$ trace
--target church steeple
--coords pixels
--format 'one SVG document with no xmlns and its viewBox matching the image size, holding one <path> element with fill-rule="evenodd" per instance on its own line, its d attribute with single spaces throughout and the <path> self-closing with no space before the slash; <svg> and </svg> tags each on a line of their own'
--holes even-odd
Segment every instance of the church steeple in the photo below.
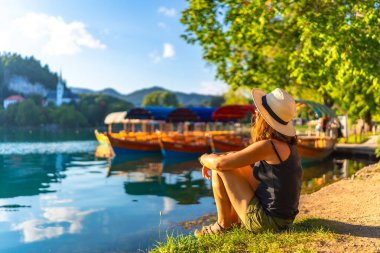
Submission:
<svg viewBox="0 0 380 253">
<path fill-rule="evenodd" d="M 62 80 L 62 72 L 60 69 L 60 73 L 58 79 L 56 91 L 56 106 L 61 106 L 63 101 L 64 87 Z"/>
</svg>

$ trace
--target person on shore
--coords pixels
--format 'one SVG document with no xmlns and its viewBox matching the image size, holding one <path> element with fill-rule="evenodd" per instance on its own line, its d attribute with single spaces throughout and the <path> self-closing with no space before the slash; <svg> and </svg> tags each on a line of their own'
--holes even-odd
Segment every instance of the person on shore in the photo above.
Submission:
<svg viewBox="0 0 380 253">
<path fill-rule="evenodd" d="M 252 92 L 253 101 L 257 111 L 251 132 L 253 144 L 240 151 L 223 154 L 205 154 L 198 158 L 203 167 L 202 172 L 203 177 L 212 180 L 212 187 L 217 209 L 217 222 L 194 232 L 196 236 L 222 233 L 227 231 L 241 221 L 248 230 L 254 232 L 265 230 L 277 231 L 287 228 L 293 221 L 298 212 L 298 208 L 302 179 L 302 169 L 300 159 L 296 149 L 296 132 L 292 122 L 295 115 L 296 106 L 293 98 L 284 90 L 278 88 L 267 94 L 260 90 L 255 88 Z"/>
</svg>

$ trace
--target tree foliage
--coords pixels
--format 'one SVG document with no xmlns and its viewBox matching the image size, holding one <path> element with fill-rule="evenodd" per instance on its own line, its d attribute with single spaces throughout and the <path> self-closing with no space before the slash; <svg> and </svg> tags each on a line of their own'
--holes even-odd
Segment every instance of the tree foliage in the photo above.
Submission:
<svg viewBox="0 0 380 253">
<path fill-rule="evenodd" d="M 51 72 L 48 65 L 42 65 L 41 62 L 34 58 L 33 56 L 29 57 L 22 57 L 21 55 L 13 53 L 4 53 L 0 55 L 0 84 L 1 88 L 7 88 L 4 87 L 11 77 L 16 76 L 20 76 L 24 77 L 31 83 L 38 83 L 42 84 L 45 88 L 50 90 L 55 89 L 58 81 L 58 75 Z"/>
<path fill-rule="evenodd" d="M 113 97 L 101 94 L 102 95 L 82 95 L 79 105 L 79 110 L 85 117 L 90 125 L 102 125 L 104 121 L 105 116 L 111 112 L 120 111 L 127 111 L 134 107 L 130 102 L 125 101 L 117 99 Z"/>
<path fill-rule="evenodd" d="M 33 96 L 19 103 L 9 105 L 6 110 L 0 110 L 0 125 L 5 126 L 16 126 L 25 127 L 47 125 L 54 124 L 63 127 L 73 127 L 96 126 L 103 125 L 104 119 L 107 114 L 111 112 L 129 110 L 134 107 L 131 103 L 117 99 L 113 97 L 105 95 L 84 95 L 78 105 L 72 104 L 65 104 L 57 108 L 53 103 L 45 107 L 41 103 L 41 98 L 38 96 Z"/>
<path fill-rule="evenodd" d="M 171 92 L 165 91 L 157 91 L 148 94 L 144 97 L 142 105 L 145 106 L 159 106 L 174 107 L 178 107 L 179 103 L 176 94 Z"/>
<path fill-rule="evenodd" d="M 380 112 L 380 86 L 379 82 L 380 72 L 380 24 L 379 1 L 307 0 L 293 1 L 223 0 L 188 0 L 189 6 L 182 14 L 181 22 L 185 25 L 186 30 L 182 37 L 190 44 L 199 43 L 203 50 L 203 59 L 217 67 L 217 77 L 235 88 L 240 86 L 259 87 L 268 90 L 278 87 L 285 88 L 295 95 L 301 97 L 304 91 L 314 92 L 315 100 L 322 100 L 328 103 L 336 103 L 346 110 L 351 117 L 366 117 Z"/>
<path fill-rule="evenodd" d="M 224 101 L 225 99 L 224 105 L 240 104 L 243 105 L 245 104 L 249 104 L 251 100 L 250 90 L 246 87 L 245 87 L 241 86 L 243 87 L 239 87 L 236 89 L 230 88 L 224 95 Z"/>
</svg>

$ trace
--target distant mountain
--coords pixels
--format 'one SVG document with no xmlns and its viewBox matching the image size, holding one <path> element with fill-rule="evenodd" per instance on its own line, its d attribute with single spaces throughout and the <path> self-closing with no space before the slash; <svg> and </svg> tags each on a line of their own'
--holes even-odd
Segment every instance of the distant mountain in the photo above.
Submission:
<svg viewBox="0 0 380 253">
<path fill-rule="evenodd" d="M 137 106 L 141 106 L 142 102 L 143 102 L 144 96 L 153 92 L 160 91 L 169 91 L 161 87 L 154 86 L 150 88 L 146 88 L 138 90 L 124 96 L 128 101 L 136 105 Z"/>
<path fill-rule="evenodd" d="M 91 94 L 96 93 L 96 92 L 90 89 L 83 88 L 79 88 L 71 87 L 70 88 L 73 93 L 80 94 Z"/>
<path fill-rule="evenodd" d="M 141 89 L 128 94 L 122 94 L 115 90 L 116 89 L 108 88 L 98 91 L 93 91 L 88 89 L 78 88 L 70 88 L 74 93 L 81 94 L 104 94 L 112 96 L 132 103 L 136 106 L 141 106 L 144 96 L 153 92 L 160 91 L 169 91 L 175 93 L 180 103 L 185 106 L 194 105 L 200 105 L 205 102 L 209 102 L 214 96 L 210 95 L 206 95 L 194 93 L 188 93 L 172 91 L 166 89 L 158 86 L 152 86 L 154 87 Z"/>
</svg>

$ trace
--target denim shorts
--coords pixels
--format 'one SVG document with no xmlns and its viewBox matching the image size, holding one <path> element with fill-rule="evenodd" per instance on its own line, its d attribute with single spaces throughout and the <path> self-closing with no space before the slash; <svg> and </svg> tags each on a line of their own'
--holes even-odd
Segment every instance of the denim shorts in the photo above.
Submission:
<svg viewBox="0 0 380 253">
<path fill-rule="evenodd" d="M 293 223 L 293 219 L 284 219 L 276 217 L 271 216 L 265 213 L 259 201 L 256 197 L 253 197 L 249 204 L 245 218 L 243 222 L 246 228 L 250 231 L 255 233 L 267 230 L 275 232 L 281 230 L 288 228 L 289 225 Z"/>
</svg>

